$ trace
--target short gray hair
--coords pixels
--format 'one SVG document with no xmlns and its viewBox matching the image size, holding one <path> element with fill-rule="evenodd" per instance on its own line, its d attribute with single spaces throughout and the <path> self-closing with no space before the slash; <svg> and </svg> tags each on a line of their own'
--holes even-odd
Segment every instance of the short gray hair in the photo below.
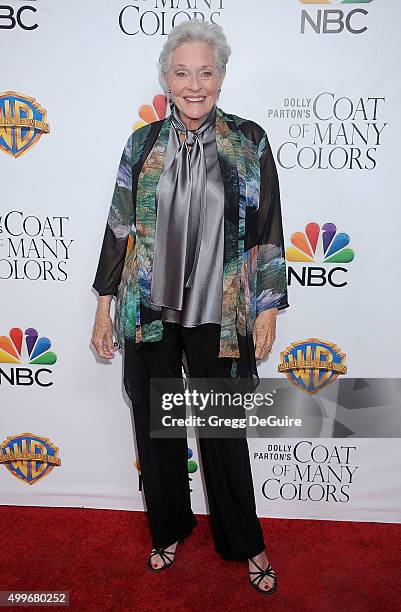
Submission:
<svg viewBox="0 0 401 612">
<path fill-rule="evenodd" d="M 165 76 L 169 70 L 171 55 L 175 49 L 185 43 L 198 41 L 206 43 L 214 51 L 216 64 L 219 73 L 224 76 L 226 72 L 226 67 L 231 51 L 222 27 L 216 24 L 200 20 L 196 18 L 189 21 L 182 22 L 171 30 L 160 54 L 158 63 L 160 83 L 168 97 L 167 86 L 165 80 Z"/>
</svg>

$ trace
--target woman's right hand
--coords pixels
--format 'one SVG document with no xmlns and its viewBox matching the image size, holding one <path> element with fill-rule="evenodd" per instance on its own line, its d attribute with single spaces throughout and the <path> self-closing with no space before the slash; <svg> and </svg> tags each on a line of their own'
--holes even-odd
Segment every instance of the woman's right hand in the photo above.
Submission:
<svg viewBox="0 0 401 612">
<path fill-rule="evenodd" d="M 100 358 L 113 359 L 118 347 L 113 344 L 113 326 L 110 314 L 110 307 L 112 296 L 99 296 L 98 301 L 98 306 L 93 329 L 91 342 L 95 348 Z"/>
</svg>

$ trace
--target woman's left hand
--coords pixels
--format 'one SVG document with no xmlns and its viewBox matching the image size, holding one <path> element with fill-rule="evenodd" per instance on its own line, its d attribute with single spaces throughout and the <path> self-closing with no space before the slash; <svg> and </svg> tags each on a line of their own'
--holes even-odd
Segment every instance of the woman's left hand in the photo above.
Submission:
<svg viewBox="0 0 401 612">
<path fill-rule="evenodd" d="M 264 359 L 271 350 L 276 336 L 276 324 L 277 308 L 273 308 L 261 312 L 257 315 L 253 332 L 253 337 L 255 348 L 255 355 L 256 359 Z"/>
</svg>

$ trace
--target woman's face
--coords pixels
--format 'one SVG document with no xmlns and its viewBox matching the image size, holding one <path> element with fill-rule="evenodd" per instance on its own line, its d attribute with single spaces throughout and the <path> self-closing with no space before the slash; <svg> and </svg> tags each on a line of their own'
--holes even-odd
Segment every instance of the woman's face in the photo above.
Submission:
<svg viewBox="0 0 401 612">
<path fill-rule="evenodd" d="M 218 72 L 215 61 L 214 53 L 210 46 L 200 41 L 181 44 L 171 55 L 169 71 L 166 76 L 166 82 L 171 91 L 171 97 L 179 112 L 181 118 L 188 129 L 195 129 L 201 124 L 216 102 L 218 97 L 220 88 L 224 77 Z"/>
</svg>

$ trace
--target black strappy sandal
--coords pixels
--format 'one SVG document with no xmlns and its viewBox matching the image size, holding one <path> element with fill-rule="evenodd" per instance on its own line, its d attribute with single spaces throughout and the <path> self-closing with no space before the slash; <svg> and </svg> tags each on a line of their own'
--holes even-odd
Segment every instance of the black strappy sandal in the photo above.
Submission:
<svg viewBox="0 0 401 612">
<path fill-rule="evenodd" d="M 269 563 L 268 567 L 264 570 L 254 561 L 251 558 L 250 561 L 257 567 L 259 571 L 255 572 L 250 571 L 249 574 L 257 574 L 252 580 L 250 577 L 250 582 L 253 587 L 260 593 L 265 594 L 271 594 L 277 591 L 278 586 L 275 572 L 272 567 L 270 563 Z M 269 590 L 262 589 L 258 586 L 265 576 L 268 576 L 274 578 L 273 584 Z"/>
<path fill-rule="evenodd" d="M 163 548 L 155 548 L 151 553 L 148 560 L 147 567 L 154 572 L 159 572 L 169 567 L 173 564 L 176 551 L 172 552 L 173 551 L 167 551 Z M 151 558 L 156 554 L 160 556 L 163 562 L 163 564 L 161 567 L 157 568 L 152 567 Z M 173 555 L 173 559 L 170 558 L 169 555 Z"/>
</svg>

